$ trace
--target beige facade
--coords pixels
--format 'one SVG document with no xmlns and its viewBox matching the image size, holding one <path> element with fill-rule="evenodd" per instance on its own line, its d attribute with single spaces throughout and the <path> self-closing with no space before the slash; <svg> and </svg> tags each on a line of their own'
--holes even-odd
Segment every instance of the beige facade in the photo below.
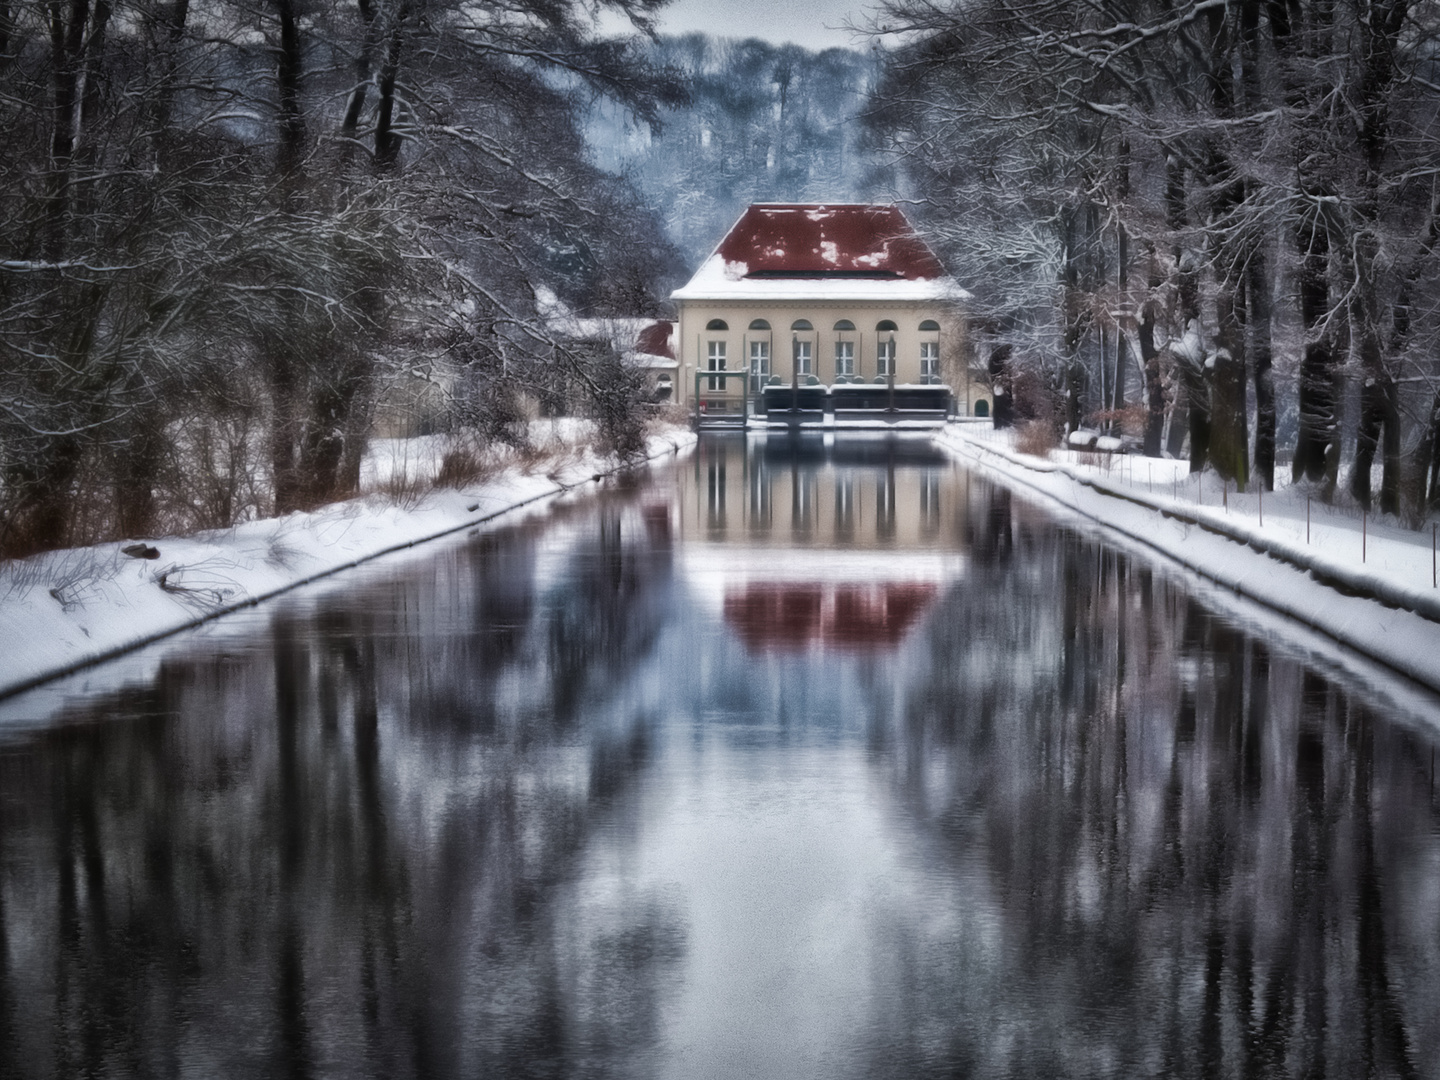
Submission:
<svg viewBox="0 0 1440 1080">
<path fill-rule="evenodd" d="M 742 392 L 756 390 L 764 375 L 773 375 L 788 385 L 796 375 L 796 357 L 800 362 L 799 383 L 809 374 L 828 386 L 844 375 L 868 382 L 892 373 L 897 384 L 942 383 L 952 387 L 960 413 L 971 414 L 975 401 L 989 397 L 983 384 L 971 385 L 964 321 L 950 307 L 930 301 L 866 301 L 818 299 L 810 302 L 789 299 L 780 302 L 757 300 L 681 300 L 678 335 L 678 400 L 692 406 L 699 375 L 699 395 L 706 412 L 739 411 Z M 751 379 L 705 377 L 718 365 L 732 372 L 751 368 Z M 893 372 L 886 362 L 893 355 Z"/>
</svg>

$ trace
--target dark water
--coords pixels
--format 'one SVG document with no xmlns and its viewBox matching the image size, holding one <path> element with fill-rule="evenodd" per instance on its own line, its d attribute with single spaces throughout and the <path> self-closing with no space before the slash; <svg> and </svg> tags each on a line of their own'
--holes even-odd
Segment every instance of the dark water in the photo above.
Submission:
<svg viewBox="0 0 1440 1080">
<path fill-rule="evenodd" d="M 1062 526 L 917 444 L 712 443 L 680 466 L 529 523 L 368 568 L 203 638 L 171 643 L 124 686 L 78 692 L 56 714 L 12 701 L 0 754 L 0 1076 L 769 1077 L 1440 1076 L 1440 805 L 1435 788 L 1436 710 L 1424 697 L 1347 674 L 1160 569 Z"/>
</svg>

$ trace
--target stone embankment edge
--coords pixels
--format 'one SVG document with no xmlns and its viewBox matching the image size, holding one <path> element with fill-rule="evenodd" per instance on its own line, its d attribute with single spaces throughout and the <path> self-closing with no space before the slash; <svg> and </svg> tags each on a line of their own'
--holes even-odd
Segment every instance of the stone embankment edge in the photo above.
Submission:
<svg viewBox="0 0 1440 1080">
<path fill-rule="evenodd" d="M 109 661 L 149 645 L 282 595 L 382 557 L 485 524 L 521 508 L 565 493 L 667 456 L 676 455 L 693 444 L 693 435 L 691 439 L 669 440 L 668 448 L 593 474 L 585 480 L 570 484 L 556 482 L 554 487 L 501 508 L 411 540 L 391 545 L 274 588 L 216 608 L 182 623 L 169 626 L 162 630 L 139 636 L 122 645 L 106 649 L 10 684 L 0 684 L 0 702 L 43 684 Z"/>
<path fill-rule="evenodd" d="M 1294 569 L 1308 574 L 1318 586 L 1343 596 L 1369 600 L 1410 613 L 1440 628 L 1440 598 L 1387 581 L 1375 574 L 1357 571 L 1325 556 L 1272 537 L 1261 536 L 1257 529 L 1222 513 L 1179 500 L 1129 490 L 1066 465 L 1021 454 L 946 432 L 937 441 L 941 446 L 976 463 L 1002 481 L 1024 487 L 1236 593 L 1299 622 L 1313 630 L 1439 693 L 1440 669 L 1416 662 L 1350 632 L 1349 622 L 1322 610 L 1308 610 L 1282 591 L 1259 590 L 1238 573 L 1231 573 L 1207 560 L 1188 558 L 1174 546 L 1164 544 L 1025 478 L 1019 469 L 1040 474 L 1057 474 L 1103 495 L 1128 502 L 1254 550 Z M 986 460 L 987 455 L 1005 462 L 1005 467 Z"/>
</svg>

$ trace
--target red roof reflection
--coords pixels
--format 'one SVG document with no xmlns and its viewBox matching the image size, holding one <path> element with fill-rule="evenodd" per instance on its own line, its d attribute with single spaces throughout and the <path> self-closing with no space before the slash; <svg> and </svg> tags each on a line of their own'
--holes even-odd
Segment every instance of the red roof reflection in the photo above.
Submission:
<svg viewBox="0 0 1440 1080">
<path fill-rule="evenodd" d="M 743 263 L 747 268 L 746 276 L 867 277 L 935 280 L 946 276 L 944 268 L 898 207 L 891 205 L 840 204 L 759 204 L 750 206 L 722 240 L 717 251 L 728 263 Z"/>
<path fill-rule="evenodd" d="M 724 616 L 751 651 L 800 651 L 816 646 L 859 652 L 895 649 L 939 592 L 935 584 L 924 582 L 892 582 L 867 584 L 753 583 L 725 593 Z"/>
</svg>

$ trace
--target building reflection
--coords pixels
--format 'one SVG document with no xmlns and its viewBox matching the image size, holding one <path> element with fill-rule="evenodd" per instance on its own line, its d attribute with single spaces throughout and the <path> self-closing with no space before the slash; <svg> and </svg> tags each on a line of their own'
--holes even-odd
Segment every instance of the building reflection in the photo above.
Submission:
<svg viewBox="0 0 1440 1080">
<path fill-rule="evenodd" d="M 726 592 L 724 603 L 725 621 L 735 629 L 746 646 L 754 650 L 796 651 L 818 646 L 862 653 L 895 649 L 938 595 L 939 586 L 932 582 L 887 582 L 875 584 L 799 584 L 751 583 Z"/>
<path fill-rule="evenodd" d="M 967 487 L 948 482 L 954 466 L 925 438 L 789 436 L 705 438 L 678 493 L 681 535 L 719 546 L 737 540 L 753 545 L 739 562 L 707 548 L 698 560 L 709 577 L 717 574 L 711 555 L 721 564 L 724 619 L 748 649 L 757 652 L 826 649 L 863 653 L 896 649 L 958 570 L 973 534 Z M 943 551 L 946 559 L 916 560 L 912 555 Z"/>
<path fill-rule="evenodd" d="M 682 479 L 679 495 L 682 535 L 718 541 L 742 539 L 781 544 L 802 543 L 822 548 L 933 547 L 937 541 L 966 543 L 964 491 L 942 482 L 956 467 L 925 438 L 849 434 L 829 442 L 825 436 L 707 436 L 698 447 L 688 476 Z"/>
</svg>

